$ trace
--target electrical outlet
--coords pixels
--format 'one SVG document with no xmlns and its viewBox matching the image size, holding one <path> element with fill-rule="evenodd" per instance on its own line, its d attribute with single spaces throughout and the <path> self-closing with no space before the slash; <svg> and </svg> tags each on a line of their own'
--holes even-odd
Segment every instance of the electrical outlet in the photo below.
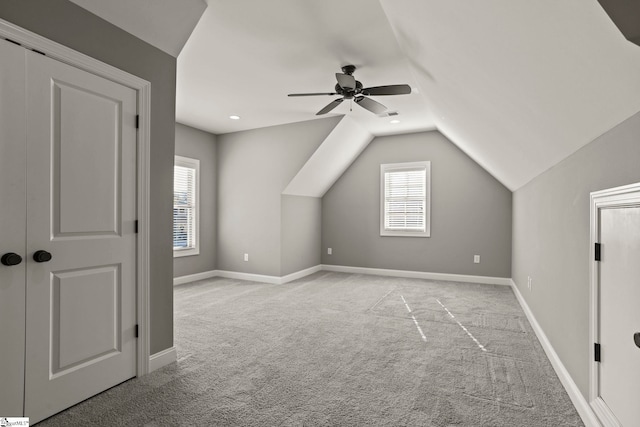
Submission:
<svg viewBox="0 0 640 427">
<path fill-rule="evenodd" d="M 474 255 L 474 263 L 479 264 L 480 262 L 480 255 Z"/>
<path fill-rule="evenodd" d="M 332 255 L 332 248 L 327 248 L 327 253 L 328 255 Z"/>
<path fill-rule="evenodd" d="M 250 254 L 246 253 L 244 255 L 244 261 L 247 262 L 249 261 L 249 255 Z"/>
</svg>

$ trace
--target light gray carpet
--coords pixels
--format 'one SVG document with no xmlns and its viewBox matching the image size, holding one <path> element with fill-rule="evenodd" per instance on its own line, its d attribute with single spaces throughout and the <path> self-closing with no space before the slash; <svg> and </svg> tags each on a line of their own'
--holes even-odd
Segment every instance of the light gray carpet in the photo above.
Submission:
<svg viewBox="0 0 640 427">
<path fill-rule="evenodd" d="M 509 287 L 321 272 L 281 286 L 219 278 L 178 286 L 175 290 L 175 337 L 179 361 L 147 376 L 128 381 L 41 423 L 42 426 L 177 426 L 372 426 L 556 426 L 583 426 Z"/>
</svg>

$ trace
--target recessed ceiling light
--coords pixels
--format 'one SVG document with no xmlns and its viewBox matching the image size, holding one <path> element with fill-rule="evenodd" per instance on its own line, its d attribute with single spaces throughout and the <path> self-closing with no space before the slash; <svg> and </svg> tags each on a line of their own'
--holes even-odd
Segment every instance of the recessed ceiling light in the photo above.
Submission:
<svg viewBox="0 0 640 427">
<path fill-rule="evenodd" d="M 391 120 L 390 123 L 392 124 L 396 124 L 400 123 L 400 120 L 394 119 L 395 120 Z"/>
<path fill-rule="evenodd" d="M 229 116 L 230 119 L 235 120 L 239 120 L 240 118 L 241 117 L 236 115 L 233 115 Z"/>
</svg>

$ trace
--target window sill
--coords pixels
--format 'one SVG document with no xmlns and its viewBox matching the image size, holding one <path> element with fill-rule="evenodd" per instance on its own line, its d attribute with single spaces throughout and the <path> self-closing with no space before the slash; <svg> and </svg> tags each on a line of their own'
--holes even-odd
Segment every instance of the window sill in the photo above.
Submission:
<svg viewBox="0 0 640 427">
<path fill-rule="evenodd" d="M 193 249 L 188 249 L 174 250 L 173 253 L 173 257 L 175 258 L 182 257 L 199 255 L 199 248 L 195 248 Z"/>
<path fill-rule="evenodd" d="M 413 232 L 391 231 L 381 231 L 380 234 L 381 237 L 419 237 L 426 238 L 430 237 L 430 233 L 428 232 Z"/>
</svg>

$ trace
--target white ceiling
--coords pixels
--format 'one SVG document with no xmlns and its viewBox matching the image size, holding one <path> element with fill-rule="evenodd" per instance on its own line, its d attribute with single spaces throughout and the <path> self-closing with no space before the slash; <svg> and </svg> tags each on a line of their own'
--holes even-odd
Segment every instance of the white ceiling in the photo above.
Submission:
<svg viewBox="0 0 640 427">
<path fill-rule="evenodd" d="M 282 194 L 312 197 L 322 197 L 351 164 L 369 144 L 373 138 L 371 134 L 348 115 L 343 117 L 340 121 L 286 187 Z"/>
<path fill-rule="evenodd" d="M 343 65 L 353 64 L 358 68 L 353 75 L 367 87 L 390 84 L 415 84 L 410 68 L 379 3 L 371 0 L 333 0 L 311 1 L 289 0 L 237 0 L 231 1 L 209 0 L 208 7 L 178 59 L 177 118 L 179 122 L 218 134 L 319 118 L 314 114 L 339 96 L 287 97 L 288 93 L 313 92 L 333 92 L 336 82 L 335 73 L 340 72 Z M 432 129 L 434 125 L 425 103 L 419 93 L 410 95 L 375 97 L 377 101 L 398 112 L 400 124 L 390 124 L 391 117 L 381 118 L 354 104 L 352 112 L 346 101 L 327 115 L 348 114 L 374 134 Z M 241 120 L 230 120 L 229 115 L 239 115 Z"/>
<path fill-rule="evenodd" d="M 398 40 L 414 70 L 421 92 L 434 114 L 437 127 L 462 149 L 510 189 L 515 190 L 605 132 L 640 110 L 640 47 L 627 41 L 595 0 L 532 1 L 528 0 L 490 0 L 463 3 L 441 0 L 381 0 Z"/>
<path fill-rule="evenodd" d="M 640 110 L 640 47 L 627 41 L 595 0 L 485 0 L 481 2 L 440 0 L 233 0 L 207 0 L 208 6 L 178 58 L 177 121 L 218 134 L 311 119 L 334 97 L 288 98 L 287 93 L 333 91 L 336 71 L 350 62 L 358 67 L 355 76 L 366 86 L 406 83 L 418 90 L 410 95 L 373 98 L 399 112 L 400 124 L 392 125 L 389 117 L 380 118 L 354 105 L 352 112 L 344 102 L 329 115 L 346 114 L 374 136 L 437 128 L 509 188 L 516 189 Z M 179 4 L 183 14 L 190 6 L 182 0 L 145 0 L 145 9 L 149 14 L 138 26 L 152 25 L 155 19 L 165 23 L 155 4 Z M 118 0 L 112 9 L 122 11 L 114 19 L 123 19 L 134 2 Z M 96 0 L 72 0 L 79 4 L 105 7 L 112 3 Z M 231 121 L 229 115 L 241 115 L 241 120 Z"/>
</svg>

